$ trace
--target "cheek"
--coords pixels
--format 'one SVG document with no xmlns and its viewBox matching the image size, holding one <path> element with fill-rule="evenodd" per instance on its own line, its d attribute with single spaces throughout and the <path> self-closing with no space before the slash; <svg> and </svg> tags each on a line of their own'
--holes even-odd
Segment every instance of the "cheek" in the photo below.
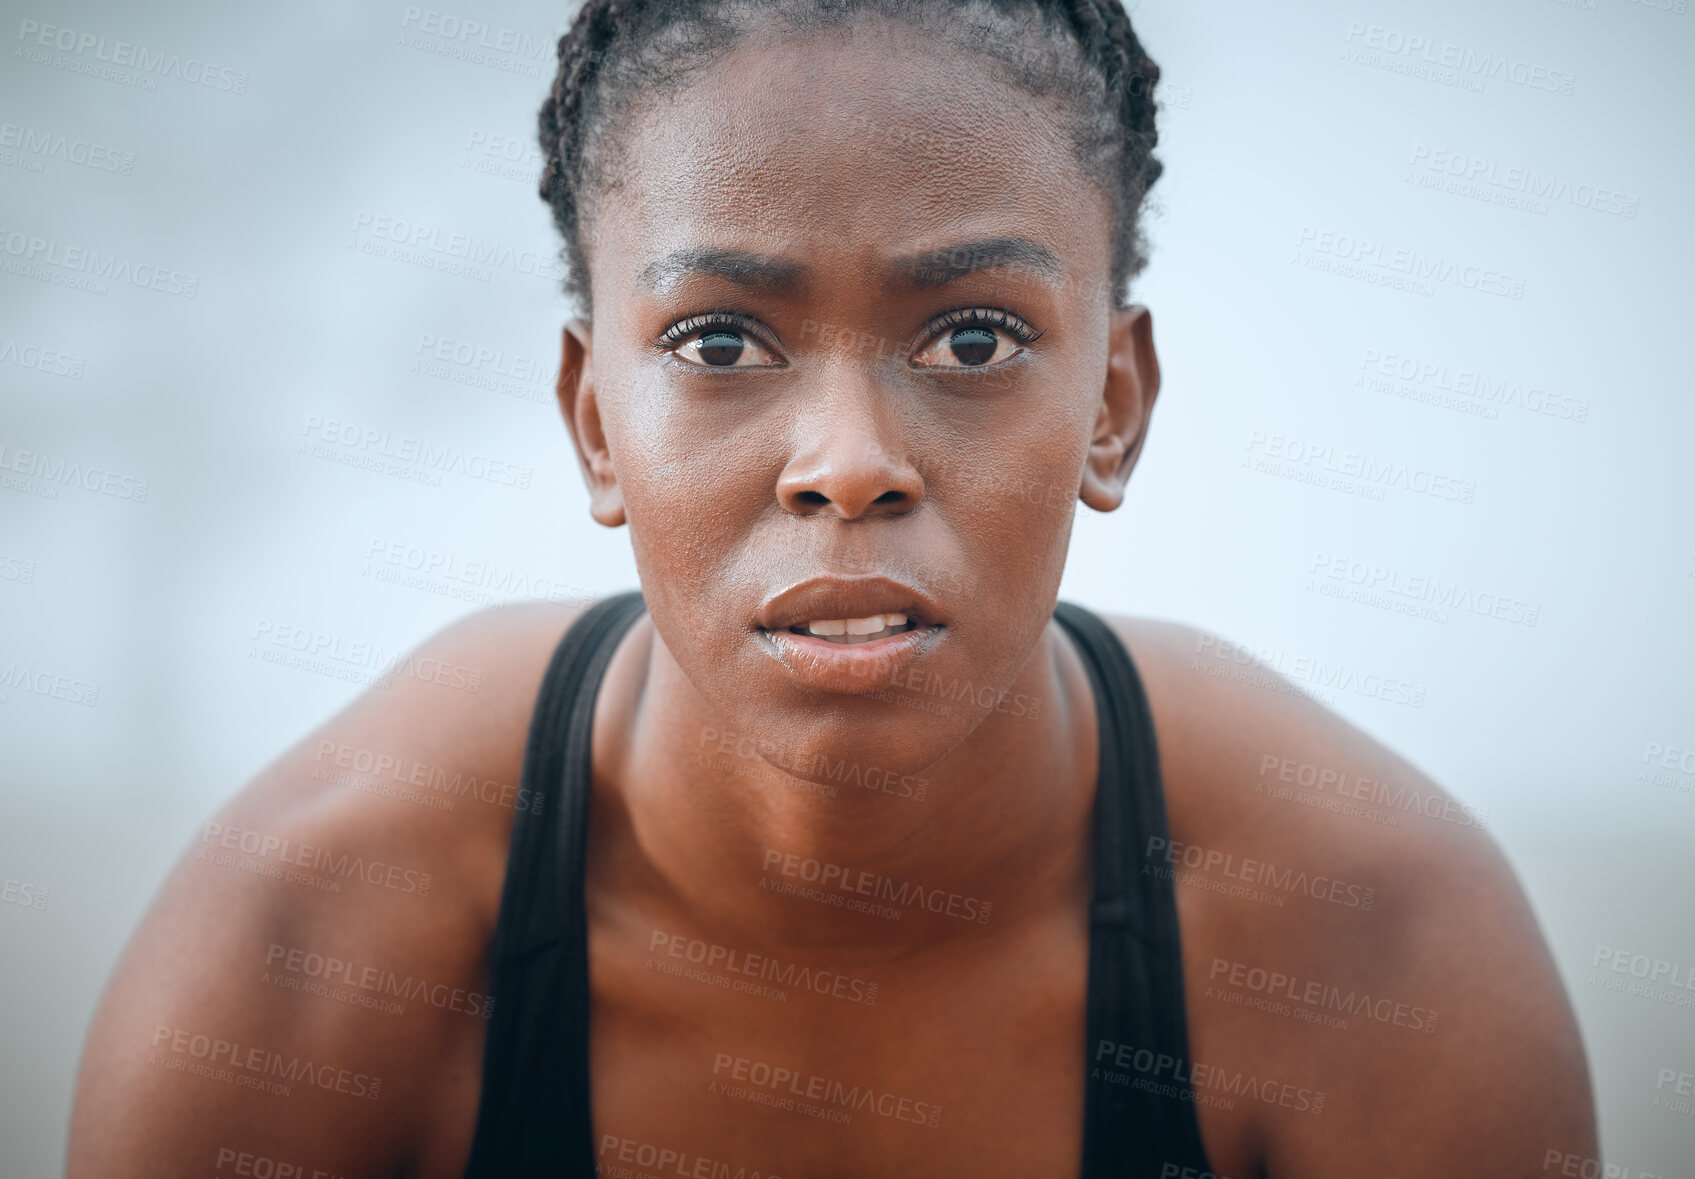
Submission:
<svg viewBox="0 0 1695 1179">
<path fill-rule="evenodd" d="M 1064 544 L 1065 525 L 1075 508 L 1087 446 L 1086 422 L 1063 409 L 1037 414 L 1022 406 L 1006 420 L 994 421 L 983 446 L 937 458 L 936 495 L 949 503 L 959 524 L 981 535 L 983 543 L 1002 550 L 1007 557 L 1036 558 Z"/>
<path fill-rule="evenodd" d="M 1084 447 L 1066 436 L 1071 424 L 1058 417 L 1049 420 L 1047 434 L 1029 439 L 1014 461 L 980 467 L 952 495 L 964 508 L 955 515 L 969 535 L 966 543 L 979 567 L 1002 570 L 1006 575 L 989 580 L 1004 618 L 1022 617 L 1037 602 L 1056 591 L 1064 569 L 1077 506 Z"/>
<path fill-rule="evenodd" d="M 1049 582 L 1057 582 L 1064 565 L 1077 488 L 1062 467 L 1042 471 L 1025 469 L 983 472 L 973 483 L 954 489 L 952 517 L 970 568 L 1000 571 L 983 579 L 983 588 L 1013 614 L 1029 589 L 1045 590 Z"/>
<path fill-rule="evenodd" d="M 663 578 L 681 578 L 697 587 L 731 564 L 744 547 L 739 540 L 762 501 L 769 498 L 774 478 L 765 476 L 759 457 L 746 442 L 724 434 L 697 414 L 682 411 L 671 396 L 640 391 L 618 405 L 615 418 L 607 422 L 608 441 L 628 517 L 632 544 L 644 565 Z"/>
</svg>

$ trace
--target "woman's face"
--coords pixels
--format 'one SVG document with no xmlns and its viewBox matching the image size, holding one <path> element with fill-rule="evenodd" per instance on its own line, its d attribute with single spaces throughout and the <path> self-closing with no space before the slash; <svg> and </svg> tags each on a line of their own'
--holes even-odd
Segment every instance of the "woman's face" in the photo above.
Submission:
<svg viewBox="0 0 1695 1179">
<path fill-rule="evenodd" d="M 585 225 L 595 316 L 585 355 L 566 347 L 567 411 L 589 474 L 596 518 L 627 523 L 652 621 L 677 664 L 729 728 L 781 748 L 790 767 L 822 755 L 909 773 L 931 766 L 991 714 L 1038 715 L 1042 701 L 1017 703 L 1011 692 L 1051 615 L 1115 347 L 1125 347 L 1110 302 L 1108 198 L 1082 174 L 1062 115 L 994 77 L 987 61 L 902 26 L 861 23 L 852 33 L 786 39 L 753 34 L 674 95 L 641 105 L 622 128 L 615 183 L 598 195 Z M 919 628 L 897 638 L 848 646 L 793 634 L 790 623 L 896 612 L 900 603 Z"/>
</svg>

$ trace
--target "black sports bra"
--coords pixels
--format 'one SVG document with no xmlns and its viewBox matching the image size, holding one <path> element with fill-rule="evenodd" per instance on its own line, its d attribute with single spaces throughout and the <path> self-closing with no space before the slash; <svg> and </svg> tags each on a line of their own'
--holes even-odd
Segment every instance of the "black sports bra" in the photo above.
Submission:
<svg viewBox="0 0 1695 1179">
<path fill-rule="evenodd" d="M 597 690 L 620 637 L 646 608 L 638 590 L 603 599 L 577 619 L 562 638 L 545 673 L 530 727 L 521 784 L 532 792 L 553 795 L 553 804 L 516 815 L 492 954 L 493 1012 L 487 1030 L 480 1103 L 467 1179 L 585 1179 L 596 1174 L 596 1145 L 590 1106 L 589 981 L 583 882 L 590 782 L 590 743 Z M 1146 840 L 1168 834 L 1153 724 L 1139 677 L 1124 645 L 1103 621 L 1084 608 L 1061 600 L 1053 614 L 1075 641 L 1088 669 L 1099 715 L 1100 747 L 1095 818 L 1096 855 L 1087 992 L 1083 1179 L 1209 1175 L 1190 1082 L 1174 881 L 1134 869 Z"/>
</svg>

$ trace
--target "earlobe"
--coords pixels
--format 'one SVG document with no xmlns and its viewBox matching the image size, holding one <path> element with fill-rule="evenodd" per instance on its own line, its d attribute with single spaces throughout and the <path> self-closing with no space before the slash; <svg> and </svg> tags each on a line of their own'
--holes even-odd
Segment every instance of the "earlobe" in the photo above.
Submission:
<svg viewBox="0 0 1695 1179">
<path fill-rule="evenodd" d="M 591 326 L 582 320 L 572 320 L 563 328 L 561 340 L 561 363 L 556 388 L 558 402 L 573 443 L 590 497 L 590 514 L 597 522 L 608 527 L 617 527 L 627 522 L 622 496 L 605 437 L 593 372 Z"/>
<path fill-rule="evenodd" d="M 1151 312 L 1143 305 L 1113 311 L 1109 329 L 1107 371 L 1078 494 L 1085 504 L 1099 512 L 1110 512 L 1121 506 L 1129 477 L 1141 450 L 1160 385 L 1160 371 L 1153 344 Z"/>
</svg>

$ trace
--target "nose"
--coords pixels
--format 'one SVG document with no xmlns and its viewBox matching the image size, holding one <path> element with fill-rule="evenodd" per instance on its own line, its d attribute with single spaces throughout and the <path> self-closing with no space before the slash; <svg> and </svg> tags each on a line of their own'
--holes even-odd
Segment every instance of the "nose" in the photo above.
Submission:
<svg viewBox="0 0 1695 1179">
<path fill-rule="evenodd" d="M 853 377 L 838 374 L 795 420 L 798 444 L 778 480 L 776 492 L 783 509 L 796 516 L 831 514 L 843 519 L 904 514 L 914 510 L 924 497 L 924 482 L 905 456 L 887 399 L 864 374 Z"/>
</svg>

